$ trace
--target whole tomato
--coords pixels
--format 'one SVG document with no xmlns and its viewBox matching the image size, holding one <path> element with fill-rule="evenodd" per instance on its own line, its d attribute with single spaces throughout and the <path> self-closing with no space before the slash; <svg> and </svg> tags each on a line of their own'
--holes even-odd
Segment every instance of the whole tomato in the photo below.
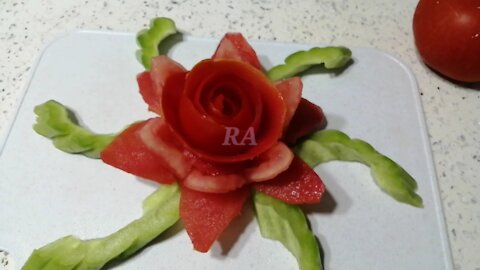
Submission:
<svg viewBox="0 0 480 270">
<path fill-rule="evenodd" d="M 455 80 L 466 82 L 480 82 L 480 0 L 420 0 L 416 9 L 413 20 L 413 28 L 416 46 L 425 63 L 432 68 L 445 76 Z"/>
</svg>

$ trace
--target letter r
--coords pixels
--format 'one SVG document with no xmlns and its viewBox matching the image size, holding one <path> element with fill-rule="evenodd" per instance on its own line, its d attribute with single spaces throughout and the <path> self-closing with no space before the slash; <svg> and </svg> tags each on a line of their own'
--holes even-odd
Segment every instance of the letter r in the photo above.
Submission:
<svg viewBox="0 0 480 270">
<path fill-rule="evenodd" d="M 238 145 L 237 137 L 239 134 L 239 129 L 235 127 L 224 127 L 226 128 L 226 132 L 224 142 L 221 144 L 224 145 L 231 145 L 232 142 L 233 145 Z M 229 142 L 231 141 L 231 143 Z"/>
</svg>

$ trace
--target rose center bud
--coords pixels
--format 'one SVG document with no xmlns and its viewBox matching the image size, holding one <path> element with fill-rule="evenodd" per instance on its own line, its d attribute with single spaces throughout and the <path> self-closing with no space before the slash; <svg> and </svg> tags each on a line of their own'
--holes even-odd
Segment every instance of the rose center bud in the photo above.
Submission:
<svg viewBox="0 0 480 270">
<path fill-rule="evenodd" d="M 164 114 L 167 122 L 193 153 L 205 159 L 220 162 L 233 162 L 251 159 L 273 146 L 281 136 L 285 114 L 285 105 L 279 92 L 260 70 L 242 62 L 231 60 L 205 60 L 199 63 L 186 75 L 183 83 L 179 83 L 171 89 L 167 86 L 165 91 L 181 91 L 174 94 L 165 93 L 165 97 L 175 97 L 163 99 L 163 104 L 166 109 Z"/>
<path fill-rule="evenodd" d="M 239 96 L 229 89 L 224 87 L 215 90 L 211 101 L 212 107 L 211 105 L 212 112 L 216 114 L 221 117 L 230 118 L 238 113 L 242 105 L 242 101 L 241 101 Z"/>
</svg>

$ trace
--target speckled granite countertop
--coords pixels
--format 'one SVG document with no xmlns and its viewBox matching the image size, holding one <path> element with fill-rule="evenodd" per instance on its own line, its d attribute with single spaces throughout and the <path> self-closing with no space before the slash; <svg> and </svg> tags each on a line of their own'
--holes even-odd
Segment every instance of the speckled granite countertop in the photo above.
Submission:
<svg viewBox="0 0 480 270">
<path fill-rule="evenodd" d="M 260 0 L 238 1 L 180 0 L 162 1 L 133 1 L 121 0 L 104 2 L 88 0 L 76 1 L 69 0 L 63 1 L 40 0 L 36 1 L 0 0 L 0 132 L 6 131 L 27 80 L 29 71 L 42 48 L 60 35 L 79 29 L 125 31 L 135 32 L 148 24 L 150 17 L 165 16 L 173 18 L 182 31 L 205 37 L 219 37 L 227 31 L 241 31 L 250 39 L 285 41 L 289 42 L 317 43 L 378 48 L 398 57 L 412 69 L 417 78 L 427 120 L 441 190 L 456 269 L 480 270 L 480 194 L 480 186 L 477 178 L 480 174 L 480 86 L 474 86 L 477 90 L 460 87 L 441 78 L 420 63 L 413 43 L 411 21 L 417 0 L 392 1 L 370 0 L 322 0 L 286 1 Z"/>
</svg>

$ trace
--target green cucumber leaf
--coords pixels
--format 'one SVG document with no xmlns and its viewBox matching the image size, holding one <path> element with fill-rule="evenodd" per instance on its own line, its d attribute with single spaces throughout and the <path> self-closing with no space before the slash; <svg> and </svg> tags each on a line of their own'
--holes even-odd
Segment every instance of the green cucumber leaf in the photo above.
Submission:
<svg viewBox="0 0 480 270">
<path fill-rule="evenodd" d="M 35 107 L 34 111 L 37 116 L 36 122 L 32 128 L 39 134 L 52 140 L 55 147 L 60 150 L 69 153 L 75 153 L 82 154 L 91 158 L 99 158 L 102 150 L 113 141 L 116 135 L 114 134 L 95 134 L 78 125 L 72 113 L 62 104 L 53 100 L 50 100 Z"/>
<path fill-rule="evenodd" d="M 364 141 L 357 139 L 352 139 L 345 134 L 337 130 L 322 130 L 311 135 L 300 144 L 296 146 L 296 153 L 308 164 L 313 167 L 319 164 L 334 160 L 360 162 L 370 167 L 372 175 L 375 181 L 380 188 L 396 200 L 417 207 L 423 207 L 422 198 L 415 192 L 417 188 L 417 184 L 414 178 L 399 165 L 389 158 L 376 151 L 372 146 Z"/>
<path fill-rule="evenodd" d="M 276 81 L 288 78 L 296 75 L 306 70 L 315 65 L 323 64 L 326 69 L 336 69 L 344 67 L 350 60 L 352 53 L 348 48 L 342 47 L 325 47 L 323 48 L 315 47 L 307 51 L 298 51 L 288 56 L 285 60 L 285 64 L 278 65 L 272 68 L 267 72 L 267 76 L 273 81 Z"/>
<path fill-rule="evenodd" d="M 301 209 L 297 206 L 287 204 L 279 200 L 255 190 L 253 198 L 256 214 L 257 221 L 259 225 L 262 236 L 266 238 L 279 241 L 296 257 L 298 264 L 300 270 L 322 270 L 323 268 L 321 263 L 320 250 L 314 234 L 309 228 L 305 215 Z"/>
<path fill-rule="evenodd" d="M 154 57 L 159 55 L 159 50 L 158 48 L 161 42 L 170 36 L 177 33 L 177 30 L 174 21 L 168 18 L 162 17 L 151 19 L 149 30 L 148 28 L 140 31 L 137 35 L 137 42 L 140 48 L 137 52 L 137 57 L 141 64 L 148 70 L 151 68 L 151 59 Z"/>
<path fill-rule="evenodd" d="M 142 217 L 132 222 L 118 231 L 106 237 L 97 239 L 87 240 L 82 240 L 73 236 L 64 237 L 53 242 L 39 249 L 34 250 L 21 270 L 46 270 L 50 269 L 59 270 L 93 270 L 100 269 L 108 262 L 115 258 L 125 258 L 135 253 L 167 229 L 175 224 L 179 219 L 179 210 L 180 190 L 177 184 L 164 185 L 144 200 L 143 213 Z"/>
</svg>

